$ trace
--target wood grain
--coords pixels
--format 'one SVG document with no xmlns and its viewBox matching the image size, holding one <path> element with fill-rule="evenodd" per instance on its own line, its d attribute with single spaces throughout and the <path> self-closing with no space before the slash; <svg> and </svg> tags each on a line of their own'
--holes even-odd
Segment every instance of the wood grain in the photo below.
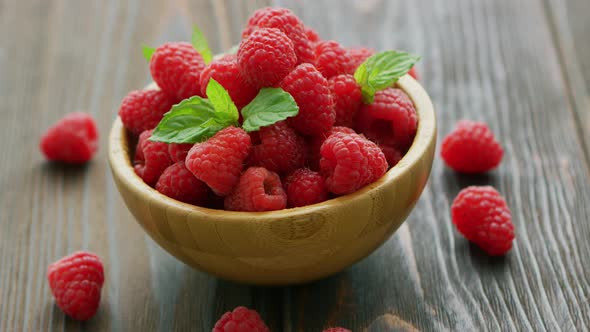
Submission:
<svg viewBox="0 0 590 332">
<path fill-rule="evenodd" d="M 438 331 L 442 330 L 513 331 L 586 331 L 590 329 L 590 241 L 590 187 L 588 98 L 590 85 L 590 44 L 588 40 L 588 0 L 525 0 L 503 1 L 454 0 L 277 1 L 292 8 L 325 38 L 339 39 L 346 45 L 368 45 L 377 49 L 400 48 L 425 56 L 417 68 L 438 112 L 440 138 L 459 118 L 486 120 L 503 143 L 507 155 L 500 169 L 487 176 L 465 177 L 446 170 L 440 161 L 435 162 L 429 185 L 406 224 L 376 253 L 337 276 L 308 285 L 279 288 L 250 287 L 222 281 L 189 268 L 158 248 L 132 219 L 115 188 L 106 163 L 106 135 L 123 96 L 130 90 L 141 88 L 148 80 L 148 70 L 139 45 L 189 39 L 192 23 L 204 30 L 216 52 L 236 42 L 249 13 L 267 1 L 211 0 L 129 1 L 32 1 L 0 0 L 0 136 L 4 148 L 0 158 L 0 331 L 90 330 L 141 331 L 208 331 L 222 312 L 242 304 L 259 310 L 273 331 L 318 331 L 329 325 L 341 325 L 356 331 Z M 514 215 L 517 237 L 513 251 L 505 259 L 490 259 L 454 232 L 447 210 L 457 191 L 470 184 L 493 184 L 506 196 Z M 107 278 L 100 310 L 95 319 L 82 324 L 66 319 L 53 303 L 45 279 L 45 269 L 51 261 L 77 249 L 89 249 L 100 255 L 106 263 Z M 100 154 L 84 169 L 45 164 L 37 149 L 38 137 L 48 125 L 74 109 L 88 112 L 96 116 L 102 136 Z"/>
</svg>

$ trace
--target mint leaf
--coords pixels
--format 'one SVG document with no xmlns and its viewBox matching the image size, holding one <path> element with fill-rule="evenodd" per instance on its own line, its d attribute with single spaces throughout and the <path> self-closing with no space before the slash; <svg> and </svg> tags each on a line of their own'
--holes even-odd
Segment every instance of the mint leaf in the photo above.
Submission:
<svg viewBox="0 0 590 332">
<path fill-rule="evenodd" d="M 247 132 L 255 131 L 263 127 L 268 126 L 298 114 L 299 108 L 292 96 L 280 88 L 262 88 L 254 100 L 242 109 L 242 115 L 244 119 L 242 127 Z"/>
<path fill-rule="evenodd" d="M 420 58 L 419 56 L 404 52 L 394 51 L 385 51 L 376 54 L 370 57 L 358 67 L 354 74 L 354 78 L 361 87 L 364 103 L 369 104 L 373 102 L 374 95 L 377 91 L 382 90 L 393 85 L 398 79 L 409 71 Z"/>
<path fill-rule="evenodd" d="M 144 56 L 147 60 L 149 63 L 151 60 L 151 58 L 153 54 L 156 50 L 157 49 L 152 47 L 145 45 L 142 46 L 142 51 Z"/>
<path fill-rule="evenodd" d="M 165 114 L 163 118 L 152 133 L 150 140 L 168 143 L 194 143 L 202 141 L 214 135 L 215 133 L 229 125 L 217 119 L 214 107 L 209 100 L 196 96 L 184 100 L 178 104 L 173 106 L 171 110 Z"/>
<path fill-rule="evenodd" d="M 192 35 L 192 39 L 191 37 L 193 47 L 201 54 L 204 60 L 205 64 L 211 63 L 212 57 L 212 53 L 209 47 L 208 42 L 201 30 L 195 26 Z"/>
<path fill-rule="evenodd" d="M 215 79 L 211 78 L 207 86 L 206 91 L 207 96 L 210 102 L 213 106 L 217 117 L 225 119 L 232 124 L 238 124 L 239 115 L 238 110 L 236 106 L 233 102 L 229 94 L 222 85 L 218 83 Z"/>
</svg>

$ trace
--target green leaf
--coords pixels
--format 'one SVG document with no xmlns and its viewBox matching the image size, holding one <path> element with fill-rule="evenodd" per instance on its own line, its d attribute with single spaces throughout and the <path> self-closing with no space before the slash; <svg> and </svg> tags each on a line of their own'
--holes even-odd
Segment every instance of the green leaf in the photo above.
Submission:
<svg viewBox="0 0 590 332">
<path fill-rule="evenodd" d="M 420 58 L 419 56 L 404 52 L 394 51 L 385 51 L 376 54 L 370 57 L 358 67 L 354 74 L 354 78 L 361 87 L 364 103 L 369 104 L 373 102 L 374 95 L 377 91 L 382 90 L 393 85 L 397 80 L 408 72 Z"/>
<path fill-rule="evenodd" d="M 157 49 L 152 47 L 145 45 L 142 46 L 142 51 L 144 56 L 147 60 L 148 62 L 151 61 L 151 58 L 153 54 L 156 50 Z"/>
<path fill-rule="evenodd" d="M 225 119 L 232 124 L 238 124 L 239 114 L 237 108 L 226 89 L 214 79 L 212 77 L 207 85 L 206 92 L 207 96 L 209 100 L 213 106 L 217 117 Z"/>
<path fill-rule="evenodd" d="M 254 100 L 242 109 L 242 115 L 244 119 L 242 127 L 247 132 L 255 131 L 263 127 L 271 125 L 275 123 L 297 115 L 299 111 L 299 108 L 292 96 L 280 88 L 262 88 Z"/>
<path fill-rule="evenodd" d="M 193 47 L 201 54 L 206 64 L 210 63 L 212 59 L 212 53 L 207 40 L 202 32 L 199 28 L 195 26 L 192 35 L 192 39 L 191 37 Z"/>
<path fill-rule="evenodd" d="M 206 99 L 196 96 L 184 100 L 178 104 L 173 106 L 171 110 L 165 114 L 163 118 L 157 126 L 152 134 L 150 140 L 168 143 L 194 143 L 202 141 L 214 135 L 215 133 L 229 125 L 218 119 L 213 105 Z"/>
</svg>

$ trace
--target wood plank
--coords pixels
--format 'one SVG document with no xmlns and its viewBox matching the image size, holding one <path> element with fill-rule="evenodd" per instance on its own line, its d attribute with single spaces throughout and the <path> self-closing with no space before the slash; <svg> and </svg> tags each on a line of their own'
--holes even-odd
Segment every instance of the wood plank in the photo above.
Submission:
<svg viewBox="0 0 590 332">
<path fill-rule="evenodd" d="M 0 331 L 82 330 L 208 330 L 222 313 L 241 304 L 260 310 L 273 330 L 281 331 L 282 290 L 244 286 L 221 281 L 187 267 L 166 253 L 145 235 L 124 206 L 113 184 L 106 162 L 106 136 L 121 100 L 128 91 L 141 88 L 148 82 L 148 66 L 141 54 L 141 43 L 154 45 L 169 40 L 187 40 L 195 23 L 210 37 L 212 47 L 217 50 L 238 40 L 237 26 L 244 25 L 248 12 L 242 12 L 223 17 L 215 6 L 232 6 L 231 2 L 147 1 L 130 0 L 122 2 L 112 0 L 103 2 L 75 1 L 1 1 L 0 6 L 0 98 L 0 139 L 6 144 L 0 164 L 0 265 Z M 101 306 L 96 317 L 84 325 L 67 319 L 53 303 L 45 275 L 48 264 L 62 256 L 80 248 L 98 253 L 105 263 L 106 279 Z M 64 167 L 45 163 L 38 150 L 38 137 L 47 126 L 74 109 L 89 112 L 96 118 L 102 136 L 99 155 L 87 167 Z M 231 24 L 230 33 L 222 38 L 219 24 Z M 246 1 L 243 6 L 251 9 L 262 2 Z"/>
<path fill-rule="evenodd" d="M 358 331 L 428 330 L 510 330 L 559 331 L 588 330 L 590 325 L 589 278 L 590 270 L 583 260 L 589 255 L 590 209 L 585 203 L 590 199 L 590 183 L 573 112 L 560 111 L 569 107 L 568 90 L 561 77 L 562 70 L 543 3 L 535 0 L 497 1 L 456 0 L 441 2 L 413 1 L 336 1 L 289 0 L 276 2 L 291 7 L 324 38 L 341 40 L 344 45 L 366 45 L 379 49 L 397 48 L 409 50 L 425 56 L 417 68 L 437 110 L 441 137 L 451 130 L 457 119 L 464 118 L 486 121 L 502 142 L 506 152 L 502 167 L 486 176 L 469 177 L 457 175 L 445 168 L 440 160 L 435 163 L 428 188 L 404 226 L 377 252 L 338 276 L 308 285 L 289 288 L 286 301 L 285 331 L 319 331 L 324 327 L 338 325 Z M 492 259 L 464 240 L 453 228 L 448 214 L 450 203 L 460 189 L 470 184 L 491 184 L 504 194 L 513 212 L 517 235 L 514 249 L 505 259 Z"/>
</svg>

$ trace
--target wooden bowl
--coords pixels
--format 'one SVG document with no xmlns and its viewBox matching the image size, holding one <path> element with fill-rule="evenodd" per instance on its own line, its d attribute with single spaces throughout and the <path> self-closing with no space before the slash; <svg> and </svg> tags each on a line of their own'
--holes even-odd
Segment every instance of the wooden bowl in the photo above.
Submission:
<svg viewBox="0 0 590 332">
<path fill-rule="evenodd" d="M 270 212 L 233 212 L 198 207 L 180 202 L 163 195 L 144 183 L 134 172 L 131 161 L 128 135 L 119 118 L 115 120 L 111 130 L 109 142 L 109 162 L 116 185 L 128 208 L 145 231 L 163 248 L 186 264 L 224 279 L 253 284 L 291 284 L 308 282 L 334 274 L 348 267 L 368 255 L 385 242 L 403 222 L 415 205 L 427 181 L 432 165 L 436 141 L 436 122 L 432 104 L 427 94 L 417 81 L 406 75 L 396 84 L 409 95 L 415 104 L 419 120 L 416 137 L 410 149 L 400 162 L 377 181 L 354 193 L 309 206 Z"/>
</svg>

